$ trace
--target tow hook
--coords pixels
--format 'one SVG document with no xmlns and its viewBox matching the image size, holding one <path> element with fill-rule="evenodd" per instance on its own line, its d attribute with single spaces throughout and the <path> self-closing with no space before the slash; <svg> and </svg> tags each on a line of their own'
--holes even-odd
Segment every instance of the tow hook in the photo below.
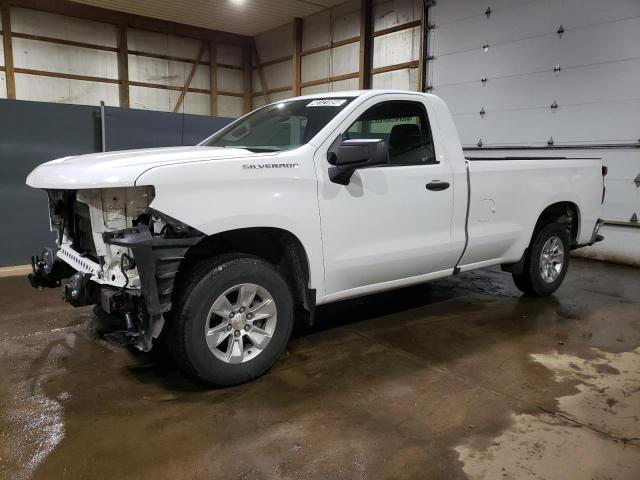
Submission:
<svg viewBox="0 0 640 480">
<path fill-rule="evenodd" d="M 63 296 L 64 301 L 69 303 L 75 307 L 79 307 L 89 305 L 96 303 L 93 299 L 93 294 L 90 283 L 91 274 L 78 272 L 73 275 L 65 282 Z"/>
</svg>

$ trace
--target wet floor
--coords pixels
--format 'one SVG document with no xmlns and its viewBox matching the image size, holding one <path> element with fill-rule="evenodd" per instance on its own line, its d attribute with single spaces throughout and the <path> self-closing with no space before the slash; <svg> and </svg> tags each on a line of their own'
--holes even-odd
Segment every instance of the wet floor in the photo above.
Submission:
<svg viewBox="0 0 640 480">
<path fill-rule="evenodd" d="M 0 278 L 0 479 L 106 478 L 318 479 L 456 479 L 461 478 L 640 479 L 640 270 L 574 259 L 565 283 L 553 298 L 522 299 L 507 274 L 494 269 L 465 273 L 453 279 L 322 307 L 314 328 L 300 328 L 286 354 L 266 376 L 247 385 L 221 390 L 205 390 L 187 380 L 162 356 L 136 353 L 109 344 L 93 335 L 89 309 L 72 309 L 60 302 L 60 291 L 35 292 L 23 278 Z"/>
</svg>

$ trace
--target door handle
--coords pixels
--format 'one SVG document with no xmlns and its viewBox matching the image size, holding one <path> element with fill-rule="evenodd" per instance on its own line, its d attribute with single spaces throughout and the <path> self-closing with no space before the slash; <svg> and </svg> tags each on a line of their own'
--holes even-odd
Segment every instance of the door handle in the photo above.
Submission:
<svg viewBox="0 0 640 480">
<path fill-rule="evenodd" d="M 438 179 L 426 184 L 426 189 L 433 191 L 442 191 L 447 189 L 451 185 L 447 182 L 439 181 Z"/>
</svg>

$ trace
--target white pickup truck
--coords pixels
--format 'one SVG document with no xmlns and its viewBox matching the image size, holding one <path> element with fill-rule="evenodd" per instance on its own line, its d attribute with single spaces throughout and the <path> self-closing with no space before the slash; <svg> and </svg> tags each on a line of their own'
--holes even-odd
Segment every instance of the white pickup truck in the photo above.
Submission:
<svg viewBox="0 0 640 480">
<path fill-rule="evenodd" d="M 215 385 L 238 384 L 263 374 L 284 351 L 296 317 L 311 322 L 317 305 L 451 276 L 468 270 L 497 265 L 512 273 L 516 286 L 527 295 L 545 296 L 558 289 L 566 273 L 571 249 L 597 242 L 605 170 L 600 159 L 552 157 L 522 158 L 465 158 L 453 120 L 444 102 L 436 96 L 402 91 L 353 91 L 293 98 L 258 109 L 230 124 L 197 146 L 100 153 L 57 159 L 39 166 L 28 176 L 27 185 L 48 190 L 51 226 L 57 233 L 57 249 L 47 248 L 34 260 L 30 280 L 34 288 L 64 286 L 65 299 L 75 306 L 93 305 L 122 319 L 122 328 L 111 336 L 147 351 L 162 331 L 178 364 L 189 374 Z"/>
</svg>

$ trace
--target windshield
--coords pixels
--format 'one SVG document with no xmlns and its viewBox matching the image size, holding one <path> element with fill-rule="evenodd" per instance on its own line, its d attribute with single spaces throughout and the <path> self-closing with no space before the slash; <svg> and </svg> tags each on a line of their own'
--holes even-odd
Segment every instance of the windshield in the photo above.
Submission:
<svg viewBox="0 0 640 480">
<path fill-rule="evenodd" d="M 239 122 L 230 125 L 203 142 L 201 145 L 231 148 L 242 148 L 254 151 L 282 151 L 294 149 L 309 142 L 323 127 L 351 102 L 354 98 L 321 98 L 289 101 L 270 105 L 255 111 Z"/>
</svg>

